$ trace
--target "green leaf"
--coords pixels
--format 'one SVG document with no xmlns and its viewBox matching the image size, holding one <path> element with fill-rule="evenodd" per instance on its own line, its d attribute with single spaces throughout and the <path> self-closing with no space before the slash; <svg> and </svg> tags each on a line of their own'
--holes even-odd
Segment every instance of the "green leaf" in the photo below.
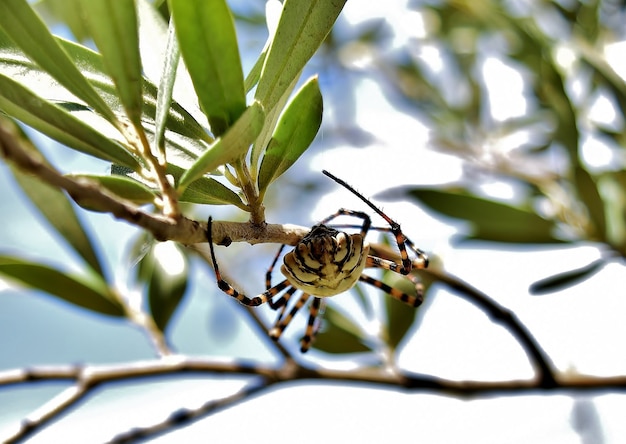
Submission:
<svg viewBox="0 0 626 444">
<path fill-rule="evenodd" d="M 162 74 L 157 96 L 155 123 L 156 124 L 155 133 L 156 137 L 155 144 L 164 159 L 166 155 L 165 144 L 165 132 L 167 121 L 168 111 L 172 101 L 172 97 L 180 55 L 178 43 L 176 37 L 173 20 L 170 24 L 168 40 Z"/>
<path fill-rule="evenodd" d="M 323 101 L 317 78 L 313 77 L 301 87 L 281 117 L 279 121 L 269 146 L 262 161 L 259 174 L 259 190 L 262 196 L 269 184 L 285 172 L 303 153 L 310 145 L 314 139 L 321 124 L 322 118 Z"/>
<path fill-rule="evenodd" d="M 67 174 L 66 176 L 76 179 L 84 179 L 96 182 L 101 186 L 116 195 L 126 200 L 128 200 L 138 205 L 153 204 L 156 196 L 155 192 L 145 185 L 137 181 L 125 176 L 115 175 L 76 174 Z M 88 208 L 93 210 L 102 211 L 97 208 Z"/>
<path fill-rule="evenodd" d="M 32 91 L 36 91 L 45 99 L 51 102 L 58 103 L 76 104 L 76 110 L 80 111 L 77 115 L 85 123 L 111 138 L 120 138 L 120 133 L 114 128 L 103 123 L 101 118 L 84 106 L 79 106 L 80 103 L 75 96 L 53 79 L 38 66 L 26 58 L 7 36 L 0 32 L 0 73 L 12 79 Z M 85 47 L 72 42 L 57 38 L 63 49 L 71 58 L 85 76 L 106 102 L 109 107 L 121 115 L 126 111 L 118 98 L 115 86 L 105 71 L 102 58 L 99 54 Z M 168 114 L 167 129 L 190 139 L 212 143 L 213 140 L 199 123 L 184 109 L 177 103 L 172 103 Z M 143 87 L 143 113 L 148 128 L 153 124 L 156 111 L 157 88 L 146 80 Z"/>
<path fill-rule="evenodd" d="M 42 21 L 31 8 L 25 0 L 4 0 L 2 4 L 2 12 L 0 16 L 0 28 L 22 49 L 25 54 L 66 88 L 93 108 L 113 124 L 117 126 L 117 118 L 113 112 L 85 78 L 77 66 L 70 58 Z"/>
<path fill-rule="evenodd" d="M 315 340 L 312 345 L 313 348 L 329 353 L 338 354 L 370 352 L 372 349 L 364 343 L 364 334 L 355 323 L 336 310 L 327 305 L 324 314 L 324 327 L 317 335 Z"/>
<path fill-rule="evenodd" d="M 598 190 L 597 184 L 588 171 L 578 165 L 574 171 L 574 181 L 579 197 L 586 207 L 595 229 L 595 235 L 597 239 L 602 241 L 606 239 L 606 227 L 605 208 L 603 200 Z"/>
<path fill-rule="evenodd" d="M 157 326 L 161 331 L 165 331 L 171 318 L 187 290 L 188 262 L 186 257 L 177 245 L 173 242 L 156 243 L 149 254 L 143 260 L 151 262 L 148 290 L 148 300 L 150 311 Z"/>
<path fill-rule="evenodd" d="M 225 0 L 172 0 L 170 3 L 182 54 L 192 79 L 201 106 L 209 121 L 213 134 L 219 136 L 225 133 L 228 128 L 236 122 L 246 107 L 243 75 L 233 18 Z"/>
<path fill-rule="evenodd" d="M 106 70 L 115 83 L 118 94 L 128 117 L 137 129 L 141 126 L 142 100 L 142 71 L 140 55 L 135 4 L 133 0 L 90 0 L 81 3 L 92 37 L 102 56 Z"/>
<path fill-rule="evenodd" d="M 61 22 L 70 28 L 77 41 L 85 41 L 90 37 L 85 22 L 83 14 L 81 12 L 80 3 L 84 0 L 40 0 L 33 4 L 35 11 L 42 16 L 43 19 L 47 24 Z"/>
<path fill-rule="evenodd" d="M 553 234 L 555 227 L 554 222 L 543 218 L 532 211 L 488 200 L 467 194 L 461 191 L 449 191 L 418 188 L 410 189 L 408 194 L 433 210 L 446 216 L 470 222 L 473 228 L 472 233 L 472 238 L 491 241 L 517 243 L 540 243 L 563 242 Z"/>
<path fill-rule="evenodd" d="M 44 265 L 5 255 L 0 255 L 0 274 L 17 281 L 25 286 L 40 290 L 74 305 L 82 307 L 92 311 L 112 316 L 125 316 L 125 310 L 113 292 L 99 276 L 94 274 L 83 276 L 74 276 Z"/>
<path fill-rule="evenodd" d="M 394 298 L 387 294 L 384 294 L 384 302 L 386 318 L 385 329 L 386 327 L 386 335 L 385 339 L 387 344 L 391 350 L 395 350 L 403 339 L 408 331 L 414 323 L 418 312 L 418 308 L 410 306 Z M 406 278 L 400 276 L 391 272 L 386 272 L 384 281 L 389 285 L 399 289 L 404 292 L 415 297 L 416 293 L 414 284 Z"/>
<path fill-rule="evenodd" d="M 213 178 L 202 177 L 190 184 L 179 198 L 179 201 L 186 202 L 209 205 L 233 205 L 245 211 L 249 211 L 249 209 L 241 200 L 238 194 Z"/>
<path fill-rule="evenodd" d="M 104 271 L 94 247 L 70 201 L 63 192 L 41 181 L 34 176 L 21 172 L 18 168 L 12 167 L 12 172 L 18 184 L 27 196 L 49 223 L 85 261 L 92 269 L 104 277 Z"/>
<path fill-rule="evenodd" d="M 606 265 L 606 261 L 603 259 L 598 259 L 583 267 L 554 275 L 535 282 L 529 288 L 530 293 L 534 295 L 540 295 L 557 291 L 577 284 L 589 278 L 601 270 Z"/>
<path fill-rule="evenodd" d="M 305 65 L 321 45 L 330 31 L 345 3 L 345 0 L 319 0 L 313 2 L 309 0 L 285 0 L 283 9 L 276 32 L 266 59 L 256 92 L 255 98 L 263 104 L 268 113 L 272 110 L 289 86 L 297 77 Z"/>
<path fill-rule="evenodd" d="M 139 164 L 135 158 L 119 144 L 101 134 L 62 108 L 43 99 L 13 80 L 0 74 L 0 109 L 19 120 L 67 146 L 87 154 L 109 161 L 124 165 L 135 170 L 139 169 Z"/>
<path fill-rule="evenodd" d="M 182 177 L 178 186 L 179 190 L 183 190 L 192 182 L 207 173 L 214 170 L 221 165 L 233 162 L 245 156 L 251 144 L 255 140 L 262 128 L 265 115 L 262 107 L 257 101 L 249 107 L 245 111 L 233 126 L 204 153 L 197 160 Z"/>
</svg>

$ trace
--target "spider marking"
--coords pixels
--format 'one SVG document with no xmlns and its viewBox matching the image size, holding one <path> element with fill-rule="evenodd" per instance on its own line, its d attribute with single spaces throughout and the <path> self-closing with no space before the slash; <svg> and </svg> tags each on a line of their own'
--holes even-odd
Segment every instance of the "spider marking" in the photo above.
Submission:
<svg viewBox="0 0 626 444">
<path fill-rule="evenodd" d="M 271 286 L 271 275 L 285 245 L 281 246 L 266 274 L 266 291 L 251 298 L 239 292 L 222 278 L 215 256 L 212 235 L 212 218 L 208 220 L 207 236 L 218 287 L 224 292 L 246 306 L 257 306 L 267 302 L 273 310 L 280 310 L 276 322 L 268 333 L 273 340 L 278 340 L 297 312 L 313 297 L 309 310 L 309 317 L 304 335 L 301 341 L 301 352 L 307 352 L 319 327 L 318 316 L 323 310 L 324 298 L 335 296 L 348 290 L 361 281 L 380 289 L 394 298 L 414 307 L 419 306 L 423 300 L 423 287 L 417 278 L 409 274 L 413 268 L 427 268 L 428 256 L 413 244 L 402 232 L 399 225 L 344 181 L 323 170 L 323 173 L 356 195 L 388 223 L 390 228 L 371 227 L 371 217 L 365 212 L 341 209 L 318 223 L 284 256 L 281 271 L 285 278 L 275 286 Z M 400 263 L 369 255 L 370 248 L 365 238 L 370 229 L 393 233 L 402 259 Z M 381 268 L 404 275 L 415 284 L 416 295 L 409 295 L 363 273 L 366 268 Z M 326 225 L 332 220 L 340 216 L 352 216 L 362 220 L 359 233 L 350 234 Z M 290 311 L 286 314 L 287 304 L 297 291 L 303 292 Z M 416 259 L 410 259 L 407 248 L 416 255 Z M 284 292 L 282 296 L 274 302 L 272 298 Z"/>
</svg>

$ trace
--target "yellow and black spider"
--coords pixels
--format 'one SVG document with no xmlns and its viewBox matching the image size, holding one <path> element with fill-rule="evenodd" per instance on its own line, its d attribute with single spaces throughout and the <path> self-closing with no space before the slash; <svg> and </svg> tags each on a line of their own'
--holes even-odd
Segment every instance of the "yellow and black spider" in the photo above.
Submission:
<svg viewBox="0 0 626 444">
<path fill-rule="evenodd" d="M 236 290 L 222 278 L 216 261 L 212 239 L 212 218 L 208 220 L 207 236 L 218 286 L 222 291 L 248 306 L 257 306 L 267 302 L 274 309 L 281 309 L 278 317 L 269 334 L 274 340 L 278 340 L 299 309 L 313 296 L 305 334 L 301 340 L 301 352 L 307 352 L 317 331 L 316 319 L 321 310 L 323 298 L 334 296 L 349 290 L 359 281 L 375 286 L 395 298 L 411 306 L 417 307 L 423 302 L 423 288 L 418 279 L 409 274 L 413 268 L 426 268 L 428 264 L 428 256 L 415 246 L 402 232 L 399 225 L 363 196 L 345 182 L 324 170 L 324 174 L 349 190 L 363 201 L 389 224 L 389 228 L 372 227 L 370 216 L 363 212 L 341 209 L 312 227 L 311 231 L 299 241 L 295 247 L 284 256 L 281 271 L 286 278 L 272 288 L 271 283 L 271 275 L 275 265 L 285 245 L 280 248 L 266 275 L 266 291 L 254 297 L 250 298 Z M 396 239 L 401 259 L 401 264 L 368 254 L 370 247 L 365 238 L 370 229 L 391 232 Z M 415 285 L 417 293 L 414 297 L 362 273 L 365 268 L 381 268 L 407 276 Z M 357 217 L 363 220 L 359 233 L 350 234 L 325 225 L 330 221 L 342 215 Z M 290 299 L 299 289 L 302 294 L 289 313 L 285 316 L 287 305 Z M 413 260 L 408 256 L 407 247 L 416 254 L 417 258 Z M 284 292 L 283 296 L 274 302 L 272 298 Z"/>
</svg>

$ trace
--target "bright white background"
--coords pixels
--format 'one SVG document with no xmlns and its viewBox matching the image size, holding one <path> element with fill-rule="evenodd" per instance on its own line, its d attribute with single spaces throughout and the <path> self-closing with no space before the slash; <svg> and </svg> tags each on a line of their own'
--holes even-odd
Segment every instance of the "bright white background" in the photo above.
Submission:
<svg viewBox="0 0 626 444">
<path fill-rule="evenodd" d="M 584 265 L 600 255 L 595 246 L 550 248 L 530 246 L 522 250 L 475 243 L 456 247 L 449 239 L 464 226 L 441 222 L 409 202 L 383 202 L 375 199 L 376 193 L 397 185 L 433 185 L 455 180 L 462 174 L 459 160 L 428 150 L 429 135 L 425 126 L 415 117 L 389 103 L 378 83 L 365 77 L 353 84 L 356 100 L 355 122 L 375 135 L 376 140 L 366 148 L 337 144 L 331 149 L 326 145 L 324 127 L 342 117 L 337 109 L 327 106 L 319 141 L 277 185 L 268 202 L 268 221 L 309 225 L 342 207 L 364 210 L 358 199 L 321 176 L 320 169 L 327 169 L 353 185 L 401 223 L 406 235 L 431 255 L 439 257 L 446 269 L 477 287 L 517 314 L 560 369 L 603 376 L 625 374 L 626 302 L 623 289 L 623 266 L 608 266 L 585 283 L 549 296 L 530 297 L 527 286 L 540 278 Z M 346 384 L 303 383 L 286 385 L 154 440 L 161 443 L 199 442 L 302 443 L 332 442 L 515 443 L 579 443 L 586 432 L 590 443 L 620 443 L 626 436 L 626 397 L 618 393 L 576 398 L 567 394 L 484 397 L 469 400 Z M 152 351 L 141 333 L 115 320 L 89 314 L 39 294 L 9 288 L 0 293 L 0 369 L 46 364 L 119 362 L 152 358 Z M 454 379 L 501 380 L 532 377 L 532 371 L 522 350 L 504 329 L 491 323 L 482 312 L 450 293 L 434 287 L 422 312 L 420 326 L 409 333 L 397 359 L 403 369 Z M 98 390 L 79 408 L 31 439 L 29 443 L 100 443 L 129 428 L 153 423 L 181 406 L 191 407 L 234 392 L 246 378 L 166 378 L 112 385 Z M 275 358 L 250 328 L 240 324 L 236 304 L 217 291 L 207 266 L 193 264 L 193 285 L 175 320 L 171 341 L 181 353 L 271 361 Z M 48 232 L 15 189 L 4 166 L 0 168 L 0 189 L 5 190 L 0 201 L 5 217 L 0 242 L 3 251 L 24 251 L 72 266 L 72 258 Z M 403 1 L 379 2 L 349 1 L 340 19 L 345 27 L 383 16 L 395 31 L 398 46 L 420 34 L 419 17 L 408 13 Z M 223 267 L 241 272 L 240 286 L 250 295 L 263 290 L 263 275 L 274 251 L 274 246 L 236 246 L 217 250 Z M 0 434 L 64 388 L 64 384 L 26 385 L 0 390 Z M 485 60 L 484 74 L 492 79 L 493 114 L 516 115 L 525 105 L 521 88 L 515 88 L 516 74 L 495 59 Z M 101 215 L 85 214 L 111 263 L 120 263 L 136 231 L 131 227 Z M 46 144 L 46 153 L 61 169 L 106 172 L 106 164 L 81 158 L 55 145 Z M 224 208 L 201 208 L 197 216 L 238 219 L 246 216 Z M 354 363 L 336 361 L 312 350 L 304 359 L 346 369 Z M 285 336 L 284 344 L 295 351 L 301 324 L 294 324 Z M 349 312 L 354 304 L 352 296 L 343 295 L 332 302 Z M 590 422 L 587 431 L 579 435 L 572 426 L 577 415 Z M 325 93 L 338 93 L 324 77 L 320 78 Z M 119 266 L 120 286 L 124 286 L 126 263 Z M 383 296 L 370 291 L 371 298 L 377 306 Z M 306 186 L 313 182 L 320 186 L 311 192 Z"/>
</svg>

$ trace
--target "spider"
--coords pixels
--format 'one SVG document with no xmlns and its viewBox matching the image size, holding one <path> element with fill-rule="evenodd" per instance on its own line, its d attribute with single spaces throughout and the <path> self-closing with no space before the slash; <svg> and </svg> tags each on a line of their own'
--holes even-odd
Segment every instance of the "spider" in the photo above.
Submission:
<svg viewBox="0 0 626 444">
<path fill-rule="evenodd" d="M 212 217 L 208 219 L 207 237 L 218 287 L 224 292 L 248 307 L 268 303 L 273 310 L 280 310 L 277 320 L 268 333 L 273 340 L 278 340 L 295 315 L 313 295 L 305 333 L 301 340 L 301 353 L 308 351 L 319 328 L 318 316 L 323 310 L 323 300 L 349 290 L 359 281 L 369 284 L 383 291 L 392 297 L 414 307 L 419 306 L 423 300 L 423 287 L 417 278 L 409 274 L 413 267 L 422 269 L 428 267 L 428 256 L 415 246 L 402 232 L 399 225 L 344 181 L 323 170 L 324 174 L 353 193 L 386 221 L 390 227 L 371 227 L 371 217 L 365 212 L 340 209 L 317 224 L 284 256 L 281 271 L 286 279 L 271 287 L 272 272 L 285 245 L 281 246 L 266 274 L 266 291 L 251 298 L 237 291 L 222 278 L 216 259 L 212 239 Z M 365 238 L 369 230 L 375 230 L 392 233 L 397 243 L 401 259 L 399 263 L 368 254 L 370 247 Z M 365 268 L 381 268 L 407 276 L 415 285 L 416 296 L 409 295 L 363 273 Z M 362 220 L 361 225 L 348 225 L 344 227 L 360 228 L 360 233 L 350 234 L 325 225 L 339 216 L 352 216 Z M 303 293 L 285 317 L 288 301 L 298 290 Z M 407 247 L 418 257 L 414 261 L 408 256 Z M 276 302 L 272 299 L 284 292 Z"/>
</svg>

